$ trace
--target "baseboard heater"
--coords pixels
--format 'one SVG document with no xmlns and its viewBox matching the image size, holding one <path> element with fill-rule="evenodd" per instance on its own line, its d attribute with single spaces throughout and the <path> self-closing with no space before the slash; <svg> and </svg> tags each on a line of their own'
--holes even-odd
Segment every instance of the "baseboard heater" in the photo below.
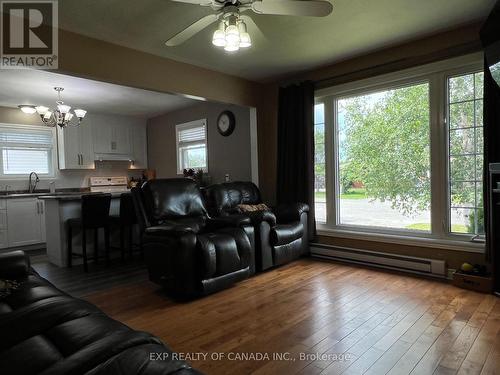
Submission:
<svg viewBox="0 0 500 375">
<path fill-rule="evenodd" d="M 350 248 L 319 244 L 314 244 L 310 245 L 311 256 L 318 258 L 327 259 L 376 267 L 426 275 L 441 278 L 446 278 L 446 266 L 443 260 L 428 259 L 424 258 L 406 256 L 388 253 L 379 252 Z"/>
</svg>

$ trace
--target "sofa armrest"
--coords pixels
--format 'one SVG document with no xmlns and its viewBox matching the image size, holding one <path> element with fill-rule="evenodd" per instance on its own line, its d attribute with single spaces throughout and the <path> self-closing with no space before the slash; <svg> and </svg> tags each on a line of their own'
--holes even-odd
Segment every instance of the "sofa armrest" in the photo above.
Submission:
<svg viewBox="0 0 500 375">
<path fill-rule="evenodd" d="M 251 225 L 251 221 L 249 217 L 239 214 L 232 214 L 234 215 L 222 216 L 208 219 L 207 224 L 211 230 L 215 230 L 228 227 L 235 228 L 240 228 L 246 225 Z"/>
<path fill-rule="evenodd" d="M 178 224 L 180 225 L 165 225 L 151 226 L 145 229 L 144 233 L 147 235 L 162 236 L 180 236 L 185 234 L 194 233 L 194 230 L 190 227 L 186 225 Z"/>
<path fill-rule="evenodd" d="M 300 221 L 302 213 L 309 213 L 309 206 L 304 203 L 295 203 L 293 204 L 281 205 L 273 209 L 273 211 L 276 216 L 278 223 L 288 223 L 296 221 Z"/>
<path fill-rule="evenodd" d="M 274 213 L 270 211 L 253 211 L 251 212 L 245 212 L 245 214 L 251 221 L 253 225 L 255 225 L 259 224 L 264 221 L 268 223 L 271 227 L 275 226 L 277 221 L 276 217 Z"/>
<path fill-rule="evenodd" d="M 22 251 L 14 251 L 11 252 L 0 254 L 0 278 L 5 279 L 20 279 L 25 277 L 29 274 L 30 270 L 30 261 L 28 256 Z"/>
</svg>

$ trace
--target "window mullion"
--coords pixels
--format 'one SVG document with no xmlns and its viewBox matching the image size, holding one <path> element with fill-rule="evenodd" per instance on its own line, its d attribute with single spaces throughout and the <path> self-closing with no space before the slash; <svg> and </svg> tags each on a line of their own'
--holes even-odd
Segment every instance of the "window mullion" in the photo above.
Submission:
<svg viewBox="0 0 500 375">
<path fill-rule="evenodd" d="M 332 97 L 327 97 L 324 103 L 325 133 L 325 160 L 326 196 L 327 217 L 326 221 L 329 226 L 333 226 L 337 225 L 337 210 L 336 179 L 337 151 L 338 149 L 336 145 L 336 130 L 335 99 Z"/>
<path fill-rule="evenodd" d="M 445 238 L 448 219 L 447 208 L 448 184 L 447 173 L 447 148 L 448 140 L 446 128 L 447 124 L 446 103 L 446 82 L 444 74 L 433 74 L 430 80 L 430 131 L 431 137 L 430 141 L 431 149 L 431 229 L 434 236 L 441 238 Z"/>
</svg>

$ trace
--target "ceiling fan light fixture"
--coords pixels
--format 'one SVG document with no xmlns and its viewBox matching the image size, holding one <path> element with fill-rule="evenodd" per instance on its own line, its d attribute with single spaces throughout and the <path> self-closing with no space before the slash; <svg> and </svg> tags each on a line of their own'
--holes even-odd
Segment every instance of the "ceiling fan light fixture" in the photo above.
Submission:
<svg viewBox="0 0 500 375">
<path fill-rule="evenodd" d="M 218 29 L 214 32 L 212 41 L 213 45 L 217 46 L 218 47 L 224 47 L 226 44 L 225 32 L 219 29 Z"/>
<path fill-rule="evenodd" d="M 227 44 L 235 44 L 240 42 L 240 34 L 237 26 L 235 25 L 230 25 L 226 27 L 225 32 L 225 39 Z"/>
<path fill-rule="evenodd" d="M 242 48 L 247 48 L 251 47 L 252 44 L 250 36 L 247 32 L 240 34 L 240 40 L 239 47 Z"/>
<path fill-rule="evenodd" d="M 28 114 L 33 114 L 37 112 L 35 106 L 31 105 L 19 105 L 18 107 L 23 113 Z"/>
<path fill-rule="evenodd" d="M 223 20 L 219 24 L 219 28 L 214 32 L 212 40 L 213 45 L 217 46 L 218 47 L 223 47 L 226 45 L 225 34 L 225 24 Z"/>
<path fill-rule="evenodd" d="M 228 52 L 235 52 L 239 50 L 240 46 L 240 45 L 239 41 L 233 41 L 231 42 L 227 42 L 225 47 L 224 48 L 225 51 Z"/>
</svg>

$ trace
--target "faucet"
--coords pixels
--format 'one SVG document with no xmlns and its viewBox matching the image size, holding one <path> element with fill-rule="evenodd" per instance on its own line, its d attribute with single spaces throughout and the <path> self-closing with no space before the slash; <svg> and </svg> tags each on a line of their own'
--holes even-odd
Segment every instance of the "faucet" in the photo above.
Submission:
<svg viewBox="0 0 500 375">
<path fill-rule="evenodd" d="M 29 176 L 29 193 L 33 193 L 35 191 L 37 183 L 39 182 L 39 177 L 37 173 L 35 172 L 31 172 Z M 32 177 L 35 177 L 34 181 L 32 181 Z"/>
</svg>

